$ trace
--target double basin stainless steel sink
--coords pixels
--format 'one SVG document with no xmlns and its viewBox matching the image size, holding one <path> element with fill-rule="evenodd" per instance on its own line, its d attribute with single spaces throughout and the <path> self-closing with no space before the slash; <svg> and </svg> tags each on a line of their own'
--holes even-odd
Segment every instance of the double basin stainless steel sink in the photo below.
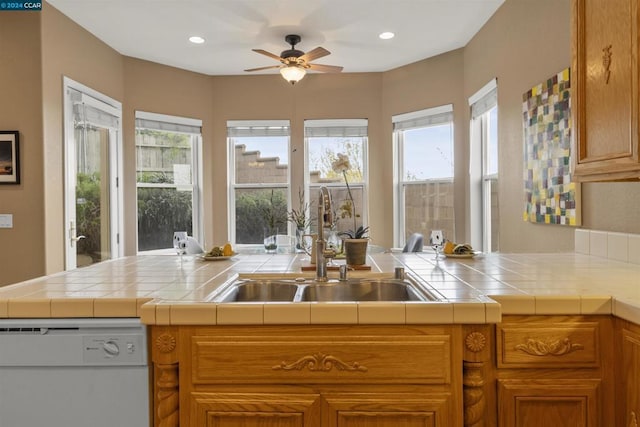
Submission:
<svg viewBox="0 0 640 427">
<path fill-rule="evenodd" d="M 389 275 L 371 274 L 365 276 L 343 280 L 331 279 L 326 282 L 317 282 L 314 277 L 303 277 L 293 274 L 270 275 L 244 275 L 235 277 L 224 284 L 216 291 L 210 295 L 209 301 L 220 303 L 257 303 L 280 302 L 331 302 L 390 301 L 437 301 L 442 299 L 435 290 L 427 288 L 427 284 L 419 283 L 418 279 L 407 274 L 402 278 L 395 278 Z"/>
</svg>

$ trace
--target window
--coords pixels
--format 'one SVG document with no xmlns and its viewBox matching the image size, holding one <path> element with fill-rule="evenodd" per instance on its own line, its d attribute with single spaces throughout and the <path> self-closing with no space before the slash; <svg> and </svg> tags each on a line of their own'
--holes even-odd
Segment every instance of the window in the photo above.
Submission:
<svg viewBox="0 0 640 427">
<path fill-rule="evenodd" d="M 392 117 L 394 133 L 396 165 L 394 201 L 397 208 L 395 226 L 395 245 L 401 247 L 405 244 L 407 237 L 414 233 L 420 233 L 428 237 L 433 229 L 443 230 L 444 237 L 453 241 L 455 237 L 454 186 L 453 113 L 452 104 L 399 115 Z"/>
<path fill-rule="evenodd" d="M 237 244 L 262 244 L 268 236 L 287 235 L 287 217 L 289 193 L 289 143 L 290 127 L 288 121 L 227 121 L 228 132 L 230 183 L 230 201 L 229 210 L 231 240 Z"/>
<path fill-rule="evenodd" d="M 368 121 L 364 119 L 341 119 L 337 120 L 305 120 L 305 143 L 306 159 L 305 178 L 308 197 L 312 204 L 310 215 L 313 224 L 317 227 L 317 202 L 320 186 L 326 186 L 330 191 L 333 204 L 334 231 L 354 230 L 367 223 L 368 204 L 366 195 L 367 175 L 367 141 Z M 345 182 L 344 174 L 334 171 L 331 164 L 338 158 L 338 154 L 343 154 L 347 156 L 351 167 L 346 173 L 348 182 Z M 349 194 L 349 190 L 353 199 L 353 205 Z"/>
<path fill-rule="evenodd" d="M 138 230 L 138 252 L 144 251 L 173 248 L 173 231 L 185 231 L 189 235 L 202 242 L 201 212 L 201 154 L 201 121 L 199 120 L 142 112 L 136 112 L 136 167 Z"/>
<path fill-rule="evenodd" d="M 499 231 L 498 224 L 499 220 L 498 199 L 498 153 L 497 114 L 497 87 L 496 80 L 492 80 L 473 96 L 469 100 L 471 108 L 471 126 L 470 197 L 470 206 L 473 211 L 483 213 L 480 217 L 472 218 L 471 225 L 472 246 L 481 247 L 484 252 L 493 252 L 499 250 Z"/>
</svg>

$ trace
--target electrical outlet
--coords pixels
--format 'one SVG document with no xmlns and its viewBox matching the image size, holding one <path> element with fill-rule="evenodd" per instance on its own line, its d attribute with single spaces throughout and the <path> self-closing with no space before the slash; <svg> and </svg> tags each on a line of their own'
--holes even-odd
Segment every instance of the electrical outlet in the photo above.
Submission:
<svg viewBox="0 0 640 427">
<path fill-rule="evenodd" d="M 13 228 L 13 215 L 11 214 L 0 214 L 0 228 Z"/>
</svg>

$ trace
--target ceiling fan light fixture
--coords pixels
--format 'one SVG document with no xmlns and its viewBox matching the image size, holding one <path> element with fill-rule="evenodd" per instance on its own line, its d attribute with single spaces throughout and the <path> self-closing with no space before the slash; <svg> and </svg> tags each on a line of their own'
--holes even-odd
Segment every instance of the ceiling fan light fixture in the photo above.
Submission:
<svg viewBox="0 0 640 427">
<path fill-rule="evenodd" d="M 199 36 L 192 36 L 188 38 L 190 42 L 196 44 L 201 44 L 205 42 L 205 39 Z"/>
<path fill-rule="evenodd" d="M 280 73 L 284 79 L 292 84 L 294 84 L 301 80 L 305 76 L 306 70 L 300 66 L 294 65 L 290 65 L 280 69 Z"/>
</svg>

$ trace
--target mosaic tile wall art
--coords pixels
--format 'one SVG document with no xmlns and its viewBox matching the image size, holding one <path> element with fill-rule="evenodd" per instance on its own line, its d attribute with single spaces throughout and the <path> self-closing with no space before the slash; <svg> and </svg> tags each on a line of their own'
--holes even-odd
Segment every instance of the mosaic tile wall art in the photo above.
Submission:
<svg viewBox="0 0 640 427">
<path fill-rule="evenodd" d="M 580 185 L 573 181 L 570 171 L 571 157 L 571 127 L 570 70 L 567 68 L 526 92 L 523 96 L 524 158 L 525 209 L 523 215 L 524 220 L 536 223 L 569 225 L 574 226 L 580 225 Z"/>
</svg>

